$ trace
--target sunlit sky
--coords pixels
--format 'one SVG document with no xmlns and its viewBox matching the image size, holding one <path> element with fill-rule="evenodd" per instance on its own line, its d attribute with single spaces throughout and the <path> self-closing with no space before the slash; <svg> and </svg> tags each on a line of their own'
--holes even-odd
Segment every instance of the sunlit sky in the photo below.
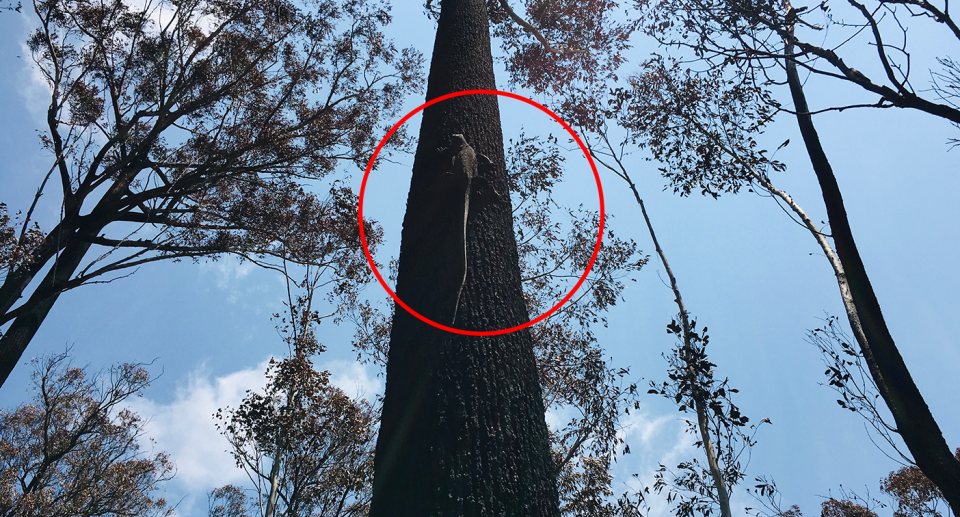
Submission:
<svg viewBox="0 0 960 517">
<path fill-rule="evenodd" d="M 748 193 L 711 198 L 680 198 L 665 190 L 655 166 L 638 153 L 627 160 L 690 310 L 711 335 L 710 353 L 719 375 L 741 390 L 737 403 L 754 422 L 766 417 L 774 423 L 761 429 L 744 486 L 757 474 L 775 478 L 787 505 L 798 504 L 807 515 L 819 514 L 821 498 L 843 487 L 887 501 L 877 481 L 898 466 L 869 441 L 861 418 L 840 408 L 825 383 L 820 353 L 804 340 L 806 331 L 819 325 L 825 314 L 844 314 L 831 268 L 808 232 L 789 219 L 771 199 Z M 178 465 L 178 478 L 166 486 L 166 498 L 179 502 L 178 515 L 199 516 L 207 511 L 206 491 L 227 483 L 243 483 L 244 476 L 225 452 L 228 443 L 216 433 L 211 415 L 217 408 L 237 404 L 245 390 L 262 386 L 265 361 L 286 351 L 269 317 L 283 308 L 284 284 L 279 276 L 227 257 L 217 262 L 156 263 L 114 283 L 82 287 L 62 295 L 22 360 L 71 349 L 77 363 L 96 370 L 117 362 L 150 362 L 158 378 L 133 406 L 151 420 L 149 428 L 157 449 L 169 451 Z M 895 340 L 951 447 L 960 446 L 960 421 L 955 394 L 960 392 L 960 350 L 954 325 L 960 312 L 960 274 L 956 266 L 960 243 L 959 169 L 946 141 L 958 133 L 949 123 L 920 113 L 897 110 L 854 110 L 818 115 L 815 120 L 843 192 L 854 233 Z M 629 367 L 634 380 L 665 380 L 666 363 L 660 356 L 674 343 L 664 330 L 676 309 L 636 205 L 621 180 L 601 171 L 607 209 L 617 235 L 634 239 L 651 259 L 610 315 L 610 326 L 597 332 L 614 366 Z M 4 106 L 0 124 L 0 199 L 14 211 L 25 208 L 52 160 L 39 147 L 37 130 L 42 130 L 47 94 L 23 44 L 33 21 L 26 14 L 0 13 L 0 97 Z M 635 471 L 648 484 L 658 463 L 671 465 L 698 454 L 676 408 L 654 395 L 641 397 L 641 409 L 623 423 L 632 452 L 616 463 L 614 489 L 621 493 Z M 396 256 L 412 157 L 401 156 L 372 175 L 364 213 L 380 220 L 387 238 L 377 257 L 384 262 Z M 789 169 L 772 177 L 775 185 L 791 194 L 818 221 L 825 219 L 818 188 L 793 119 L 782 117 L 761 141 L 770 150 L 789 137 L 794 142 L 776 155 Z M 348 342 L 353 330 L 324 323 L 318 331 L 328 350 L 318 361 L 348 393 L 373 396 L 384 384 L 375 367 L 357 363 Z M 400 46 L 414 46 L 430 58 L 434 25 L 415 3 L 394 8 L 395 22 L 388 31 Z M 505 135 L 559 132 L 557 124 L 515 101 L 500 100 Z M 596 189 L 583 156 L 571 151 L 563 195 L 570 203 L 596 207 Z M 927 88 L 925 71 L 937 53 L 957 49 L 955 39 L 911 31 L 917 89 Z M 814 110 L 848 100 L 876 101 L 854 90 L 815 77 L 807 81 L 808 99 Z M 10 408 L 26 400 L 30 366 L 21 363 L 0 391 L 0 407 Z M 37 210 L 41 226 L 51 227 L 59 209 L 53 195 Z M 630 52 L 626 76 L 654 49 L 640 42 Z M 734 513 L 757 504 L 739 488 L 734 491 Z M 846 47 L 854 59 L 874 50 L 852 44 Z M 345 168 L 357 190 L 363 171 Z M 386 296 L 376 283 L 366 291 L 377 300 Z M 498 68 L 497 85 L 508 90 L 505 73 Z M 665 515 L 663 503 L 654 498 L 655 515 Z M 411 110 L 423 98 L 410 98 Z"/>
</svg>

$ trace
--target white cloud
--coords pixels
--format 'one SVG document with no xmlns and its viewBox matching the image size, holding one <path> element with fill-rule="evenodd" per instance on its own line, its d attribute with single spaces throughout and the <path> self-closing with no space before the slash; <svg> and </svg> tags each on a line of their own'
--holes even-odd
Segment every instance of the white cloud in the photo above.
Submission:
<svg viewBox="0 0 960 517">
<path fill-rule="evenodd" d="M 646 487 L 651 489 L 651 494 L 646 496 L 646 502 L 650 507 L 647 515 L 672 515 L 671 506 L 666 500 L 666 492 L 660 495 L 652 491 L 655 472 L 661 463 L 674 470 L 679 462 L 702 454 L 702 450 L 693 448 L 694 436 L 685 432 L 686 424 L 673 413 L 656 415 L 645 412 L 634 412 L 622 421 L 623 427 L 621 435 L 631 447 L 631 454 L 620 457 L 613 469 L 615 493 L 642 491 Z M 639 474 L 639 478 L 633 476 L 634 472 Z"/>
<path fill-rule="evenodd" d="M 168 403 L 161 403 L 145 397 L 131 401 L 130 408 L 147 419 L 146 434 L 156 442 L 156 450 L 168 453 L 177 466 L 177 477 L 166 486 L 168 500 L 178 503 L 177 515 L 203 515 L 207 503 L 206 494 L 214 488 L 229 484 L 246 485 L 248 481 L 244 472 L 236 467 L 233 457 L 227 452 L 228 444 L 216 428 L 213 415 L 219 408 L 238 407 L 248 390 L 260 391 L 265 383 L 264 373 L 267 367 L 268 359 L 254 367 L 212 378 L 202 365 L 179 381 L 174 399 Z M 352 361 L 329 361 L 321 367 L 331 371 L 331 382 L 353 397 L 365 397 L 369 399 L 382 392 L 382 381 L 366 366 Z"/>
<path fill-rule="evenodd" d="M 568 424 L 575 414 L 575 410 L 572 406 L 566 405 L 549 407 L 545 414 L 545 419 L 549 429 L 554 432 L 560 431 L 565 426 Z"/>
<path fill-rule="evenodd" d="M 192 487 L 214 487 L 242 481 L 244 476 L 226 451 L 228 444 L 215 427 L 214 413 L 221 408 L 237 408 L 248 390 L 260 391 L 265 383 L 264 375 L 269 358 L 256 366 L 211 379 L 202 366 L 185 377 L 177 388 L 174 400 L 168 403 L 160 403 L 145 397 L 131 401 L 131 409 L 148 419 L 147 434 L 156 441 L 157 448 L 170 454 L 177 464 L 178 480 Z M 322 366 L 331 371 L 331 382 L 350 395 L 371 398 L 382 391 L 382 382 L 363 365 L 348 361 L 331 361 Z"/>
<path fill-rule="evenodd" d="M 224 290 L 234 290 L 238 280 L 242 280 L 251 274 L 255 267 L 253 263 L 249 261 L 244 261 L 232 255 L 221 256 L 217 261 L 202 262 L 202 269 L 206 272 L 212 271 L 216 277 L 217 287 Z"/>
<path fill-rule="evenodd" d="M 23 100 L 24 104 L 34 118 L 38 125 L 42 127 L 45 123 L 46 113 L 51 101 L 51 90 L 45 78 L 38 67 L 33 61 L 32 54 L 26 42 L 28 35 L 36 25 L 36 20 L 26 14 L 32 10 L 24 9 L 20 15 L 22 34 L 20 45 L 19 62 L 23 65 L 16 73 L 18 78 L 17 85 L 17 92 Z"/>
<path fill-rule="evenodd" d="M 243 260 L 233 255 L 224 255 L 213 261 L 201 262 L 199 274 L 203 280 L 197 284 L 198 291 L 206 291 L 212 283 L 225 295 L 225 300 L 228 304 L 252 308 L 257 315 L 266 310 L 272 312 L 277 309 L 269 306 L 279 304 L 269 303 L 264 306 L 264 300 L 280 300 L 280 292 L 276 291 L 277 287 L 283 284 L 283 277 L 271 271 L 263 270 L 250 261 Z"/>
<path fill-rule="evenodd" d="M 246 478 L 226 449 L 229 445 L 216 428 L 213 415 L 220 407 L 237 407 L 248 389 L 255 390 L 264 385 L 265 361 L 254 367 L 211 379 L 202 366 L 188 375 L 178 387 L 174 400 L 166 405 L 146 398 L 135 399 L 131 404 L 132 409 L 149 420 L 146 430 L 148 436 L 155 440 L 157 449 L 169 454 L 177 466 L 177 477 L 166 489 L 185 496 L 178 508 L 178 515 L 191 515 L 206 505 L 205 494 L 213 488 L 233 483 L 243 483 Z"/>
<path fill-rule="evenodd" d="M 635 443 L 639 439 L 639 445 L 646 447 L 651 445 L 655 438 L 658 438 L 668 425 L 677 421 L 676 417 L 669 415 L 664 415 L 653 417 L 647 412 L 636 411 L 621 420 L 622 428 L 620 432 L 620 437 Z"/>
<path fill-rule="evenodd" d="M 336 360 L 327 362 L 322 365 L 321 369 L 331 371 L 330 382 L 341 389 L 349 396 L 353 398 L 364 398 L 371 400 L 383 391 L 383 385 L 380 378 L 374 372 L 371 376 L 372 368 L 369 364 L 365 365 L 355 361 Z"/>
</svg>

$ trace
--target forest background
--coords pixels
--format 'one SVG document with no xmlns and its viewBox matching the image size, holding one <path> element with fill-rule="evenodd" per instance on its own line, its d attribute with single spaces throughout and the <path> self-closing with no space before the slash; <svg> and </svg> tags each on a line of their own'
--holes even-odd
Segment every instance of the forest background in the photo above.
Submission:
<svg viewBox="0 0 960 517">
<path fill-rule="evenodd" d="M 775 478 L 787 502 L 812 512 L 841 486 L 880 497 L 877 480 L 898 466 L 870 443 L 860 418 L 837 407 L 835 392 L 817 384 L 826 382 L 820 352 L 804 340 L 807 330 L 821 325 L 825 313 L 843 315 L 832 273 L 815 242 L 767 198 L 750 194 L 681 198 L 666 190 L 656 167 L 637 152 L 627 161 L 679 281 L 688 307 L 711 332 L 711 359 L 741 392 L 737 404 L 756 421 L 768 417 L 774 424 L 761 429 L 747 473 Z M 269 315 L 282 311 L 287 288 L 280 276 L 227 256 L 216 262 L 149 263 L 128 279 L 69 291 L 61 298 L 27 350 L 24 360 L 70 349 L 76 363 L 96 369 L 119 362 L 153 362 L 150 371 L 159 377 L 132 407 L 150 420 L 148 433 L 177 463 L 178 477 L 165 486 L 167 500 L 179 501 L 178 514 L 203 515 L 209 489 L 243 480 L 211 415 L 220 407 L 237 406 L 246 389 L 260 388 L 267 359 L 286 353 Z M 960 177 L 948 141 L 957 131 L 947 122 L 905 110 L 864 110 L 817 115 L 818 129 L 839 178 L 858 243 L 893 334 L 949 445 L 960 443 L 960 416 L 955 409 L 960 355 L 953 324 L 960 307 L 957 297 L 960 211 L 952 194 L 960 189 Z M 7 12 L 0 16 L 0 95 L 6 109 L 0 128 L 0 152 L 4 165 L 0 189 L 12 212 L 26 209 L 50 159 L 38 146 L 36 130 L 43 130 L 48 88 L 32 67 L 25 41 L 34 21 L 28 15 Z M 674 342 L 663 330 L 676 311 L 661 266 L 653 259 L 635 278 L 608 316 L 609 326 L 596 332 L 614 367 L 630 367 L 630 379 L 664 380 L 664 354 Z M 622 432 L 632 451 L 614 466 L 614 489 L 636 483 L 629 475 L 635 472 L 649 485 L 658 464 L 672 464 L 695 453 L 676 408 L 658 397 L 644 396 L 639 409 L 624 419 Z M 367 214 L 383 225 L 385 238 L 377 257 L 385 263 L 396 254 L 412 156 L 400 156 L 371 175 Z M 332 382 L 353 395 L 372 397 L 384 390 L 376 366 L 359 363 L 349 343 L 354 330 L 323 322 L 317 332 L 328 349 L 318 360 L 318 368 L 331 370 Z M 818 220 L 823 220 L 819 192 L 793 120 L 785 116 L 762 137 L 768 149 L 792 138 L 775 156 L 789 167 L 773 178 Z M 636 239 L 644 253 L 654 254 L 633 197 L 618 179 L 601 171 L 610 224 L 620 237 Z M 397 6 L 386 32 L 401 47 L 412 46 L 430 56 L 433 23 L 418 6 Z M 505 135 L 561 133 L 543 117 L 508 100 L 500 100 Z M 561 198 L 569 203 L 595 204 L 593 180 L 573 149 Z M 812 105 L 858 98 L 859 92 L 812 78 L 805 85 Z M 30 368 L 21 363 L 0 392 L 0 407 L 9 408 L 26 400 Z M 626 76 L 656 48 L 640 41 L 627 52 Z M 910 32 L 915 54 L 936 55 L 943 42 Z M 57 207 L 46 206 L 36 216 L 42 224 L 56 221 Z M 737 491 L 733 507 L 755 506 L 748 496 Z M 362 170 L 343 168 L 357 190 Z M 384 299 L 375 283 L 364 292 L 374 299 Z M 498 70 L 499 89 L 513 90 Z M 406 102 L 411 109 L 423 100 L 414 94 Z M 919 71 L 934 64 L 914 62 Z"/>
</svg>

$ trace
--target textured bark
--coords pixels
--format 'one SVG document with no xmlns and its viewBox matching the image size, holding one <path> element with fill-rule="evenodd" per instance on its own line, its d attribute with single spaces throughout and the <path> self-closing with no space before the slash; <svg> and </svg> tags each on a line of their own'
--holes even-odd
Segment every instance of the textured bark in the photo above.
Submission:
<svg viewBox="0 0 960 517">
<path fill-rule="evenodd" d="M 960 463 L 951 452 L 939 427 L 912 378 L 889 331 L 853 237 L 838 184 L 821 144 L 813 123 L 794 61 L 788 59 L 786 66 L 788 81 L 793 99 L 802 136 L 820 185 L 836 250 L 849 288 L 849 299 L 856 311 L 847 310 L 848 316 L 870 372 L 895 420 L 898 432 L 904 441 L 921 471 L 940 488 L 955 514 L 960 514 Z M 792 42 L 788 41 L 786 53 L 792 55 Z"/>
<path fill-rule="evenodd" d="M 488 338 L 455 335 L 422 323 L 398 306 L 393 320 L 381 427 L 377 445 L 371 517 L 402 516 L 559 516 L 559 501 L 531 336 L 527 330 Z M 451 134 L 463 134 L 469 144 L 495 164 L 481 175 L 499 192 L 508 193 L 497 96 L 473 95 L 446 100 L 425 110 L 404 222 L 396 293 L 415 310 L 437 322 L 469 330 L 493 330 L 515 326 L 529 320 L 523 297 L 509 199 L 473 208 L 467 222 L 467 275 L 457 307 L 451 307 L 451 293 L 462 281 L 463 248 L 457 250 L 457 221 L 462 232 L 463 194 L 433 189 L 444 169 L 438 148 L 448 145 Z M 426 99 L 465 89 L 495 89 L 486 7 L 483 0 L 443 0 Z"/>
</svg>

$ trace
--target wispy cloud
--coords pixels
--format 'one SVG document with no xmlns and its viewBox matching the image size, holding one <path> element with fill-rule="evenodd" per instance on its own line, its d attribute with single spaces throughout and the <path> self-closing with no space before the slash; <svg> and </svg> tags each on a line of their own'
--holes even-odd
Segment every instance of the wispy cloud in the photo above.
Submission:
<svg viewBox="0 0 960 517">
<path fill-rule="evenodd" d="M 216 277 L 217 286 L 221 289 L 229 289 L 235 286 L 239 281 L 249 276 L 255 267 L 253 263 L 248 261 L 243 261 L 236 257 L 231 255 L 226 255 L 215 261 L 207 262 L 203 263 L 202 268 L 207 272 L 212 272 Z"/>
<path fill-rule="evenodd" d="M 674 436 L 679 421 L 674 415 L 662 415 L 654 416 L 647 412 L 635 411 L 621 420 L 622 428 L 620 432 L 621 437 L 632 443 L 636 443 L 642 447 L 648 447 L 661 440 L 666 436 Z"/>
<path fill-rule="evenodd" d="M 263 270 L 250 261 L 246 261 L 232 255 L 224 255 L 213 261 L 205 261 L 200 264 L 200 275 L 207 278 L 198 285 L 198 289 L 206 290 L 211 283 L 215 284 L 217 288 L 225 294 L 225 301 L 232 305 L 237 304 L 254 307 L 258 315 L 265 306 L 262 302 L 266 299 L 280 300 L 280 292 L 275 290 L 282 285 L 282 276 L 272 271 Z"/>
<path fill-rule="evenodd" d="M 685 431 L 686 425 L 672 413 L 656 415 L 643 411 L 632 413 L 622 421 L 623 427 L 621 435 L 631 447 L 631 454 L 620 457 L 613 469 L 614 479 L 614 491 L 619 494 L 625 491 L 634 492 L 642 492 L 644 488 L 652 488 L 655 480 L 653 475 L 661 463 L 672 469 L 680 462 L 699 453 L 693 446 L 694 437 Z M 666 500 L 666 493 L 659 495 L 652 493 L 646 496 L 646 502 L 650 507 L 649 515 L 671 515 L 670 505 Z M 639 474 L 639 478 L 632 475 Z"/>
<path fill-rule="evenodd" d="M 26 42 L 30 32 L 36 25 L 36 18 L 28 15 L 33 11 L 29 9 L 24 9 L 19 15 L 20 24 L 12 30 L 17 32 L 20 45 L 18 62 L 22 65 L 14 72 L 17 77 L 17 93 L 35 121 L 38 127 L 43 127 L 47 109 L 51 100 L 51 90 L 39 67 L 34 63 L 31 52 Z"/>
<path fill-rule="evenodd" d="M 353 398 L 364 398 L 371 401 L 376 395 L 383 393 L 383 384 L 370 365 L 365 365 L 356 361 L 336 360 L 323 363 L 320 368 L 331 371 L 330 382 L 341 389 L 349 396 Z"/>
</svg>

